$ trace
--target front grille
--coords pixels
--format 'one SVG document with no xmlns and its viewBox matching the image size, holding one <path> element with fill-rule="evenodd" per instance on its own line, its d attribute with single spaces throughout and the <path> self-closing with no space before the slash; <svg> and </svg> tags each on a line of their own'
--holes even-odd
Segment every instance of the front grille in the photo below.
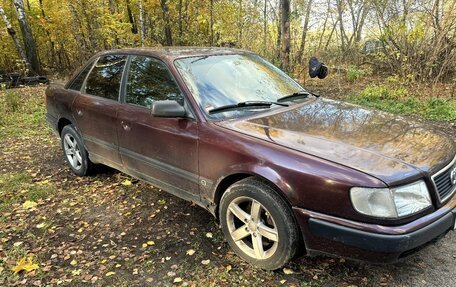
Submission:
<svg viewBox="0 0 456 287">
<path fill-rule="evenodd" d="M 434 184 L 439 196 L 441 202 L 443 202 L 451 196 L 456 190 L 456 185 L 452 184 L 451 179 L 451 175 L 452 171 L 456 168 L 455 158 L 449 165 L 431 177 L 433 178 Z"/>
</svg>

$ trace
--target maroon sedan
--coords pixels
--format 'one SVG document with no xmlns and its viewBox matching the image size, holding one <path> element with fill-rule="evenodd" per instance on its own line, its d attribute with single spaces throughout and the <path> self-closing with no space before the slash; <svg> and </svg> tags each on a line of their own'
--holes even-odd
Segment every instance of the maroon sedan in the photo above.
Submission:
<svg viewBox="0 0 456 287">
<path fill-rule="evenodd" d="M 119 50 L 97 53 L 65 86 L 51 85 L 47 92 L 47 120 L 60 137 L 65 157 L 72 171 L 79 176 L 89 174 L 94 164 L 104 164 L 141 179 L 184 199 L 197 203 L 218 218 L 227 240 L 236 253 L 247 261 L 265 269 L 277 269 L 298 254 L 330 254 L 363 260 L 386 262 L 403 257 L 439 238 L 455 227 L 456 201 L 456 147 L 455 142 L 438 131 L 393 115 L 319 97 L 307 91 L 276 67 L 251 52 L 231 49 L 209 48 L 160 48 Z"/>
</svg>

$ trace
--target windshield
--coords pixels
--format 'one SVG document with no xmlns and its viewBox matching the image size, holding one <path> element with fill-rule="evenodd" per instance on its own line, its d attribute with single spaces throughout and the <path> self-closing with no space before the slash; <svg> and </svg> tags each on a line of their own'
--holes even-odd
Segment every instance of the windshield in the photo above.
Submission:
<svg viewBox="0 0 456 287">
<path fill-rule="evenodd" d="M 265 107 L 262 109 L 253 109 L 245 108 L 233 110 L 228 110 L 220 113 L 210 114 L 209 111 L 213 109 L 228 105 L 234 105 L 241 102 L 252 101 L 265 101 L 274 102 L 281 97 L 295 93 L 303 90 L 303 88 L 283 72 L 257 55 L 251 54 L 238 54 L 234 55 L 225 55 L 190 57 L 176 60 L 175 64 L 183 79 L 187 85 L 201 108 L 209 119 L 223 119 L 236 117 L 258 112 L 267 109 L 280 107 L 278 106 Z"/>
</svg>

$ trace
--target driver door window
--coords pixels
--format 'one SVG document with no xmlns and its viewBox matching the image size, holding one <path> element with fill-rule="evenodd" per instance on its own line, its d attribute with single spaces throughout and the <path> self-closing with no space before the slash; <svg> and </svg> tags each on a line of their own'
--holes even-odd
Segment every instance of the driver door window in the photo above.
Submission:
<svg viewBox="0 0 456 287">
<path fill-rule="evenodd" d="M 131 61 L 126 90 L 126 102 L 132 104 L 150 108 L 154 101 L 171 100 L 176 100 L 179 104 L 184 105 L 184 97 L 176 83 L 164 63 L 154 58 L 142 56 L 134 56 Z"/>
</svg>

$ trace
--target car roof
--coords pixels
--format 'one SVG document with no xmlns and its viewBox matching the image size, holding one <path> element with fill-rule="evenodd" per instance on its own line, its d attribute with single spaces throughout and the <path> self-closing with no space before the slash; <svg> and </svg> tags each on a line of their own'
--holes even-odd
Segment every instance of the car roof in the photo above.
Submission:
<svg viewBox="0 0 456 287">
<path fill-rule="evenodd" d="M 170 61 L 174 61 L 175 59 L 182 58 L 200 56 L 226 55 L 243 54 L 252 53 L 245 50 L 231 48 L 219 47 L 148 47 L 146 48 L 133 48 L 110 50 L 100 52 L 97 56 L 109 54 L 130 54 L 152 56 L 164 59 L 165 58 Z"/>
</svg>

